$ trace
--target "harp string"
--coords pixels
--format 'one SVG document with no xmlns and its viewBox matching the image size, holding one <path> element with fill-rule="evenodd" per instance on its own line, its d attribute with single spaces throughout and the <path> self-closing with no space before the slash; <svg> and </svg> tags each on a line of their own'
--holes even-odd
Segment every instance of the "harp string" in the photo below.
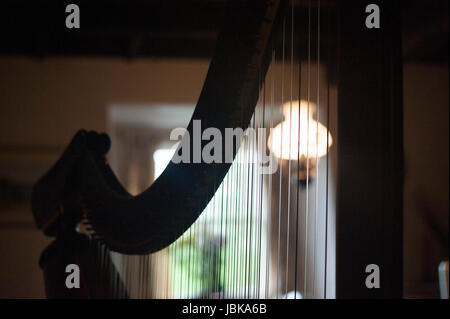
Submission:
<svg viewBox="0 0 450 319">
<path fill-rule="evenodd" d="M 326 81 L 326 104 L 323 108 L 320 102 L 321 84 L 321 2 L 317 0 L 317 43 L 316 86 L 317 102 L 314 110 L 312 93 L 313 21 L 311 0 L 306 3 L 307 44 L 295 43 L 296 31 L 305 20 L 295 17 L 294 4 L 298 3 L 292 0 L 290 13 L 282 22 L 281 55 L 277 56 L 276 43 L 272 43 L 271 62 L 266 78 L 259 78 L 260 98 L 250 123 L 255 133 L 254 138 L 245 137 L 230 169 L 214 196 L 196 222 L 173 244 L 161 252 L 144 256 L 125 256 L 109 251 L 105 245 L 99 245 L 99 264 L 101 268 L 115 265 L 118 270 L 118 276 L 111 275 L 112 290 L 115 295 L 142 298 L 279 298 L 282 294 L 286 299 L 293 286 L 294 298 L 298 298 L 298 286 L 302 284 L 301 292 L 304 298 L 316 298 L 322 295 L 318 285 L 323 281 L 323 296 L 327 297 L 329 183 L 330 83 Z M 289 147 L 287 161 L 280 160 L 277 174 L 263 175 L 258 156 L 267 150 L 266 140 L 260 138 L 261 130 L 271 128 L 278 124 L 277 111 L 282 111 L 285 102 L 289 102 L 289 132 L 283 132 L 283 124 L 280 128 L 279 152 L 284 155 L 283 148 Z M 327 140 L 325 171 L 319 174 L 319 123 L 324 114 L 326 120 Z M 306 110 L 301 108 L 302 86 L 302 60 L 295 61 L 295 50 L 301 50 L 305 45 L 307 54 L 306 69 Z M 295 186 L 290 185 L 302 169 L 306 169 L 306 182 L 303 188 L 297 180 Z M 315 140 L 316 147 L 314 154 L 310 154 L 310 139 Z M 306 111 L 306 134 L 301 136 L 304 123 L 301 119 Z M 297 141 L 297 154 L 293 153 L 291 141 Z M 298 114 L 295 113 L 296 103 L 295 94 L 299 94 Z M 306 157 L 300 146 L 306 138 Z M 330 66 L 331 54 L 329 48 L 325 56 Z M 309 136 L 311 125 L 315 125 L 315 136 Z M 294 78 L 298 71 L 298 87 L 295 87 Z M 310 123 L 311 115 L 315 112 L 316 122 Z M 320 257 L 322 248 L 324 252 L 323 269 Z M 319 202 L 324 197 L 324 214 Z M 285 136 L 290 138 L 287 146 L 283 143 Z M 330 31 L 330 12 L 326 23 Z M 298 121 L 297 133 L 293 120 Z M 314 182 L 311 181 L 311 173 L 315 173 Z M 322 195 L 323 187 L 319 180 L 326 185 Z M 318 246 L 323 239 L 324 246 Z M 322 279 L 319 273 L 324 270 Z M 121 277 L 125 285 L 120 284 Z"/>
<path fill-rule="evenodd" d="M 282 199 L 282 183 L 283 165 L 281 161 L 279 169 L 279 180 L 278 203 L 278 227 L 277 250 L 277 265 L 276 288 L 276 296 L 277 300 L 279 297 L 280 283 L 279 285 L 280 270 L 281 266 L 280 263 L 281 227 L 281 221 Z M 282 58 L 281 73 L 281 106 L 283 105 L 284 99 L 284 77 L 285 55 L 285 25 L 286 21 L 283 18 L 282 43 L 282 55 L 281 60 Z M 283 126 L 281 126 L 280 139 L 280 154 L 283 154 Z"/>
<path fill-rule="evenodd" d="M 229 196 L 227 203 L 227 211 L 231 217 L 226 219 L 227 224 L 226 229 L 227 230 L 226 235 L 226 262 L 228 266 L 226 270 L 225 277 L 225 281 L 228 285 L 227 294 L 224 296 L 229 298 L 232 297 L 229 286 L 231 281 L 232 275 L 231 269 L 230 265 L 232 265 L 232 252 L 230 243 L 230 239 L 232 235 L 232 227 L 231 222 L 234 218 L 234 211 L 233 207 L 234 201 L 233 202 L 234 197 Z M 236 167 L 232 166 L 231 171 L 231 177 L 228 181 L 228 194 L 233 194 L 235 182 L 236 175 L 235 174 L 235 168 Z"/>
<path fill-rule="evenodd" d="M 258 255 L 259 257 L 258 270 L 258 275 L 257 282 L 263 282 L 261 279 L 261 266 L 263 262 L 262 258 L 263 246 L 262 248 L 263 232 L 263 206 L 264 184 L 264 176 L 261 174 L 259 174 L 260 180 L 260 205 L 259 228 L 259 246 L 257 251 L 262 253 Z M 265 129 L 266 102 L 266 85 L 264 80 L 263 85 L 263 99 L 261 119 L 261 129 Z M 259 148 L 261 152 L 265 151 L 265 147 L 263 138 L 258 139 L 259 143 Z M 259 298 L 261 297 L 261 288 L 262 288 L 260 284 L 258 284 L 258 293 L 256 297 Z M 263 169 L 260 167 L 261 171 Z M 267 253 L 265 257 L 267 258 Z"/>
<path fill-rule="evenodd" d="M 294 299 L 297 299 L 298 269 L 298 265 L 299 233 L 299 220 L 300 184 L 301 183 L 297 182 L 296 197 L 296 207 L 295 230 L 295 249 L 294 272 Z M 300 174 L 300 149 L 301 133 L 300 135 L 301 129 L 301 109 L 299 105 L 298 116 L 298 130 L 297 135 L 298 133 L 297 156 L 297 174 Z M 298 58 L 298 92 L 299 102 L 300 104 L 301 98 L 301 74 L 302 76 L 301 69 L 301 60 L 302 59 Z M 299 42 L 299 51 L 302 44 Z"/>
<path fill-rule="evenodd" d="M 228 199 L 228 173 L 223 182 L 222 195 L 222 199 L 220 207 L 220 233 L 219 242 L 220 252 L 218 260 L 219 266 L 219 274 L 218 278 L 219 286 L 219 298 L 221 299 L 225 298 L 225 294 L 226 286 L 225 277 L 224 275 L 227 267 L 226 258 L 226 241 L 225 233 L 226 235 L 227 215 L 227 210 L 226 210 Z"/>
<path fill-rule="evenodd" d="M 285 280 L 285 297 L 287 300 L 288 294 L 289 270 L 289 259 L 290 227 L 291 187 L 291 153 L 292 147 L 291 143 L 292 139 L 292 113 L 293 91 L 293 42 L 294 10 L 293 2 L 291 0 L 291 18 L 290 25 L 291 23 L 290 38 L 290 80 L 289 111 L 289 141 L 288 146 L 289 148 L 288 153 L 289 159 L 287 163 L 288 165 L 288 178 L 287 203 L 287 218 L 286 245 Z"/>
<path fill-rule="evenodd" d="M 275 50 L 273 42 L 272 44 L 271 64 L 270 69 L 270 104 L 269 125 L 269 129 L 273 127 L 274 100 L 274 96 L 275 74 L 274 70 L 275 66 Z M 267 233 L 270 239 L 271 235 L 272 205 L 272 175 L 274 174 L 269 174 L 268 179 L 268 201 L 267 208 L 268 206 L 267 227 Z M 271 255 L 270 251 L 271 249 L 271 245 L 267 243 L 266 254 L 266 282 L 265 297 L 268 298 L 270 291 L 270 265 L 271 265 L 270 261 Z"/>
<path fill-rule="evenodd" d="M 329 190 L 328 186 L 329 180 L 329 141 L 330 119 L 330 79 L 328 75 L 326 86 L 326 102 L 327 100 L 326 109 L 326 121 L 327 133 L 326 142 L 327 148 L 326 152 L 325 185 L 325 212 L 324 241 L 324 282 L 323 291 L 324 299 L 328 298 L 327 297 L 327 288 L 328 256 L 328 218 Z M 327 17 L 327 36 L 331 36 L 331 8 L 328 8 Z M 327 52 L 327 64 L 330 69 L 331 67 L 331 45 L 328 45 Z M 332 73 L 329 70 L 328 74 Z"/>
<path fill-rule="evenodd" d="M 303 295 L 307 298 L 307 284 L 308 254 L 308 240 L 309 206 L 309 132 L 310 104 L 310 89 L 311 85 L 310 81 L 311 67 L 311 0 L 308 0 L 308 41 L 307 48 L 308 52 L 307 63 L 307 123 L 307 133 L 306 140 L 307 138 L 306 149 L 306 181 L 305 216 L 305 235 L 304 240 L 305 244 L 304 257 L 304 284 Z"/>
<path fill-rule="evenodd" d="M 316 179 L 315 186 L 315 202 L 314 225 L 314 229 L 313 268 L 313 297 L 316 297 L 316 246 L 318 230 L 318 225 L 317 221 L 318 213 L 318 206 L 319 184 L 319 166 L 318 147 L 319 143 L 318 136 L 320 116 L 320 0 L 317 0 L 318 9 L 317 10 L 317 92 L 316 115 L 316 134 L 315 138 L 316 140 L 315 169 L 316 174 L 315 179 Z"/>
<path fill-rule="evenodd" d="M 244 236 L 245 240 L 244 247 L 244 259 L 243 263 L 244 269 L 244 274 L 243 297 L 248 299 L 248 288 L 247 290 L 248 284 L 248 246 L 249 234 L 248 236 L 249 228 L 249 207 L 250 187 L 251 181 L 250 183 L 251 173 L 251 160 L 252 154 L 250 151 L 252 146 L 251 139 L 248 139 L 249 147 L 246 151 L 247 155 L 247 159 L 246 163 L 247 163 L 246 179 L 245 186 L 246 184 L 245 205 L 244 209 L 245 213 L 245 225 Z M 251 128 L 253 124 L 254 118 L 253 116 L 250 123 Z"/>
<path fill-rule="evenodd" d="M 252 298 L 256 298 L 258 282 L 257 280 L 258 264 L 258 253 L 257 246 L 258 248 L 259 224 L 259 190 L 260 168 L 258 164 L 258 154 L 257 152 L 260 147 L 259 144 L 259 134 L 258 129 L 260 126 L 261 107 L 263 91 L 263 86 L 260 75 L 259 86 L 261 92 L 259 102 L 255 109 L 255 136 L 253 150 L 254 155 L 253 174 L 253 186 L 254 190 L 252 193 L 253 201 L 252 217 L 253 223 L 251 223 L 252 229 L 250 237 L 252 244 L 250 250 L 251 254 L 250 255 L 251 264 L 250 277 L 251 278 L 250 283 L 251 293 L 248 295 Z"/>
</svg>

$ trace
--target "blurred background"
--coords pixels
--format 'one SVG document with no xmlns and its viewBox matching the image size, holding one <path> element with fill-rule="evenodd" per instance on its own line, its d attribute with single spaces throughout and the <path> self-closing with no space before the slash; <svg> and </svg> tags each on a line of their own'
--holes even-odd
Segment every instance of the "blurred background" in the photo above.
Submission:
<svg viewBox="0 0 450 319">
<path fill-rule="evenodd" d="M 89 11 L 81 9 L 82 23 L 90 24 L 97 19 L 99 27 L 68 30 L 63 27 L 65 16 L 44 23 L 44 27 L 36 28 L 37 19 L 44 19 L 53 12 L 64 12 L 65 1 L 35 1 L 32 10 L 20 11 L 30 3 L 26 1 L 7 1 L 0 10 L 0 209 L 0 298 L 45 298 L 43 278 L 38 262 L 41 251 L 52 241 L 35 228 L 29 203 L 32 186 L 60 156 L 74 134 L 81 128 L 109 133 L 113 142 L 109 159 L 119 178 L 131 193 L 137 193 L 150 185 L 167 161 L 167 141 L 171 128 L 187 125 L 203 84 L 224 14 L 225 0 L 202 1 L 198 0 L 142 1 L 76 1 L 81 8 L 89 6 Z M 448 0 L 422 1 L 415 0 L 402 3 L 402 20 L 405 180 L 404 195 L 404 296 L 408 298 L 439 298 L 438 265 L 443 260 L 448 260 L 449 204 L 449 162 L 448 155 L 449 135 Z M 13 18 L 20 16 L 20 23 Z"/>
</svg>

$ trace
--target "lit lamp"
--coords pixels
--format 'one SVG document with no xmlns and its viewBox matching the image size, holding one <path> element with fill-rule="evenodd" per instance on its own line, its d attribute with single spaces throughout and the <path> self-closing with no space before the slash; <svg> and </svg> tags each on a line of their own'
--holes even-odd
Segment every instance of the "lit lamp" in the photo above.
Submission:
<svg viewBox="0 0 450 319">
<path fill-rule="evenodd" d="M 333 142 L 332 137 L 325 126 L 314 119 L 313 116 L 316 110 L 316 104 L 302 100 L 299 105 L 299 101 L 287 102 L 283 104 L 282 109 L 284 120 L 275 127 L 271 132 L 268 139 L 268 146 L 275 156 L 280 160 L 295 160 L 300 159 L 298 177 L 299 182 L 305 181 L 308 174 L 310 178 L 315 176 L 316 163 L 316 159 L 325 156 Z"/>
</svg>

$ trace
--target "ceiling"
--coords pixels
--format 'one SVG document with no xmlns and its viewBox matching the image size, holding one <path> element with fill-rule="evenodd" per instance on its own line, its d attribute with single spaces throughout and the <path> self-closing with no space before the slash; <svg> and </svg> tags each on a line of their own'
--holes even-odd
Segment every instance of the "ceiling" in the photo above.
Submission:
<svg viewBox="0 0 450 319">
<path fill-rule="evenodd" d="M 224 17 L 227 0 L 76 0 L 81 12 L 80 16 L 82 25 L 81 29 L 67 29 L 63 27 L 66 16 L 65 6 L 74 1 L 46 0 L 26 1 L 22 0 L 2 1 L 0 13 L 0 34 L 1 38 L 0 55 L 7 56 L 25 55 L 40 58 L 50 56 L 85 56 L 118 57 L 129 59 L 137 57 L 171 57 L 210 58 L 214 51 L 216 38 Z M 403 54 L 406 61 L 433 62 L 448 62 L 448 0 L 418 1 L 419 0 L 401 1 L 402 14 Z M 305 14 L 307 0 L 294 8 L 301 14 Z M 303 39 L 306 37 L 306 29 L 300 29 L 295 38 Z M 324 0 L 321 6 L 335 5 L 336 1 Z"/>
</svg>

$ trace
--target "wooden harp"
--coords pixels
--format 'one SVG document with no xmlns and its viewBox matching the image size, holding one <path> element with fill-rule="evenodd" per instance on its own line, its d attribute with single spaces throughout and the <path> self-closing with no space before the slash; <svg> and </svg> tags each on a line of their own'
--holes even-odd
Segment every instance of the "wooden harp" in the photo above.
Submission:
<svg viewBox="0 0 450 319">
<path fill-rule="evenodd" d="M 161 176 L 146 190 L 137 196 L 130 195 L 118 181 L 105 159 L 110 142 L 106 135 L 83 131 L 78 133 L 54 167 L 35 185 L 33 193 L 33 211 L 37 225 L 48 235 L 57 236 L 56 242 L 41 258 L 49 297 L 216 298 L 295 298 L 402 297 L 402 121 L 399 9 L 396 1 L 379 1 L 377 7 L 381 13 L 381 28 L 368 28 L 366 4 L 360 1 L 233 1 L 229 3 L 217 45 L 200 97 L 177 154 L 188 144 L 191 151 L 187 162 L 169 163 Z M 196 141 L 195 121 L 225 137 L 229 128 L 256 132 L 232 140 L 231 155 L 213 153 L 220 159 L 211 163 L 196 159 L 198 149 L 203 150 L 209 141 Z M 79 263 L 87 286 L 94 280 L 96 285 L 74 294 L 64 286 L 64 268 L 69 263 Z M 93 234 L 88 236 L 77 234 L 74 229 L 84 227 Z M 382 278 L 382 285 L 370 276 L 376 271 Z M 218 144 L 224 149 L 230 145 L 224 139 Z M 267 172 L 267 166 L 275 165 L 277 170 Z M 261 157 L 269 160 L 261 165 Z"/>
</svg>

